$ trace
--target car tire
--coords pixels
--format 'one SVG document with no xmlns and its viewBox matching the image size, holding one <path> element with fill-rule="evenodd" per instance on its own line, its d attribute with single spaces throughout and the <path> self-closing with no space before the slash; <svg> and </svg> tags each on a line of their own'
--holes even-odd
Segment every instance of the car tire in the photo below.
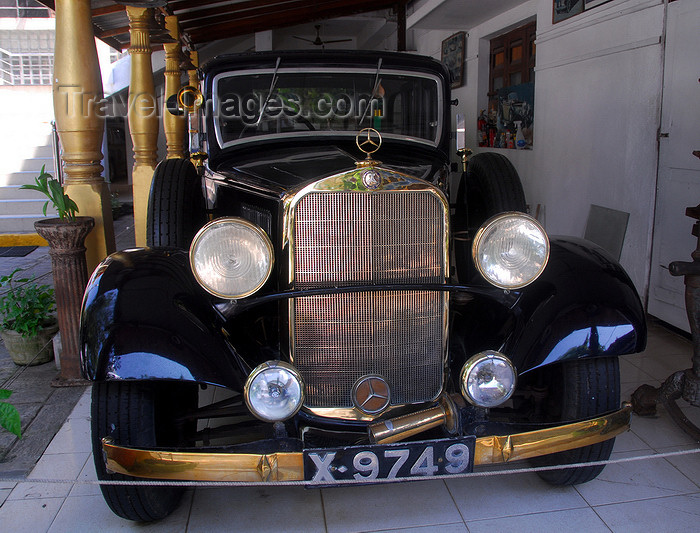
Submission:
<svg viewBox="0 0 700 533">
<path fill-rule="evenodd" d="M 147 246 L 167 246 L 188 249 L 196 233 L 207 221 L 205 205 L 200 178 L 191 162 L 187 159 L 168 159 L 161 162 L 155 169 L 149 199 L 147 221 Z"/>
<path fill-rule="evenodd" d="M 102 437 L 111 437 L 115 443 L 139 448 L 164 447 L 183 444 L 182 437 L 177 436 L 173 419 L 175 414 L 188 405 L 196 406 L 196 385 L 181 387 L 172 384 L 127 382 L 95 382 L 93 386 L 91 412 L 92 447 L 95 466 L 98 480 L 138 481 L 139 479 L 124 475 L 108 473 L 105 466 L 102 449 Z M 100 485 L 101 491 L 106 502 L 115 514 L 126 519 L 141 522 L 148 522 L 161 519 L 169 515 L 177 506 L 184 491 L 184 487 L 133 485 Z"/>
<path fill-rule="evenodd" d="M 502 212 L 515 211 L 526 212 L 527 208 L 523 188 L 518 174 L 510 161 L 500 153 L 484 152 L 474 156 L 469 160 L 466 173 L 463 173 L 458 190 L 454 221 L 454 242 L 458 276 L 461 281 L 467 282 L 475 272 L 471 262 L 471 245 L 473 237 L 480 226 L 491 217 Z"/>
<path fill-rule="evenodd" d="M 550 416 L 558 421 L 568 421 L 593 417 L 620 408 L 619 373 L 619 360 L 615 357 L 585 359 L 561 363 L 550 378 L 556 380 L 549 382 L 560 385 L 555 388 L 555 394 L 551 394 L 548 403 Z M 595 444 L 536 458 L 530 461 L 537 467 L 603 461 L 610 457 L 615 438 Z M 604 465 L 538 471 L 538 475 L 547 482 L 556 485 L 573 485 L 587 482 L 598 476 L 603 469 Z"/>
</svg>

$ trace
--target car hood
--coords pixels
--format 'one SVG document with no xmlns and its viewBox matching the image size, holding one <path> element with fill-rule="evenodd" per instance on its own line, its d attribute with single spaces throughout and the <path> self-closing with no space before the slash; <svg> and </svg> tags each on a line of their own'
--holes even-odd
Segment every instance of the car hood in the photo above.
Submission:
<svg viewBox="0 0 700 533">
<path fill-rule="evenodd" d="M 323 178 L 353 169 L 357 161 L 362 159 L 351 152 L 351 146 L 331 145 L 316 146 L 281 148 L 247 154 L 237 154 L 233 157 L 219 161 L 213 171 L 228 180 L 234 181 L 239 184 L 244 183 L 278 194 L 288 192 Z M 383 161 L 382 166 L 422 179 L 431 180 L 435 167 L 440 161 L 436 158 L 412 158 L 395 150 L 383 150 L 379 159 Z"/>
</svg>

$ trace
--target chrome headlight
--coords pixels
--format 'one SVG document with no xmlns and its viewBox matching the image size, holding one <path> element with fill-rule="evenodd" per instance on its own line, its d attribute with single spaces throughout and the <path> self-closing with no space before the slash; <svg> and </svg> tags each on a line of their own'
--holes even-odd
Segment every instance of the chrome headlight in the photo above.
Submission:
<svg viewBox="0 0 700 533">
<path fill-rule="evenodd" d="M 500 288 L 509 289 L 521 288 L 535 281 L 543 271 L 549 258 L 549 242 L 546 232 L 535 219 L 523 213 L 510 212 L 498 215 L 490 219 L 480 228 L 475 237 L 472 249 L 472 254 L 475 265 L 483 277 L 492 284 Z"/>
<path fill-rule="evenodd" d="M 466 400 L 475 405 L 483 407 L 495 407 L 509 399 L 515 389 L 517 377 L 515 369 L 509 359 L 504 355 L 496 351 L 488 350 L 477 354 L 469 359 L 463 367 L 460 376 L 460 382 L 462 394 Z"/>
<path fill-rule="evenodd" d="M 245 401 L 251 412 L 259 419 L 270 422 L 283 421 L 295 415 L 302 405 L 304 398 L 304 385 L 301 377 L 297 370 L 291 365 L 280 361 L 269 361 L 256 367 L 247 379 L 244 390 Z"/>
<path fill-rule="evenodd" d="M 230 217 L 217 219 L 204 226 L 196 235 L 190 248 L 190 264 L 197 280 L 203 288 L 212 294 L 221 298 L 234 299 L 251 295 L 263 286 L 271 273 L 273 261 L 273 246 L 267 234 L 259 227 L 241 218 Z"/>
</svg>

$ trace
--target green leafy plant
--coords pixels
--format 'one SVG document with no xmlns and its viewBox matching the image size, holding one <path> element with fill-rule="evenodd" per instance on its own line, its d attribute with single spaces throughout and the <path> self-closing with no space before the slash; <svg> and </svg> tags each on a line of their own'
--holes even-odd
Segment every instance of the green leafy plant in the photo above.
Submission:
<svg viewBox="0 0 700 533">
<path fill-rule="evenodd" d="M 49 200 L 44 204 L 43 211 L 44 216 L 46 216 L 47 208 L 50 200 L 59 217 L 63 221 L 70 222 L 74 221 L 78 208 L 77 204 L 65 193 L 62 185 L 49 173 L 45 172 L 45 165 L 43 165 L 39 176 L 35 178 L 35 184 L 26 184 L 21 186 L 20 189 L 28 189 L 35 190 L 45 195 Z"/>
<path fill-rule="evenodd" d="M 19 413 L 16 407 L 8 402 L 0 401 L 0 426 L 4 428 L 19 437 L 21 437 L 21 422 Z M 12 391 L 0 388 L 0 400 L 6 400 L 11 396 Z"/>
<path fill-rule="evenodd" d="M 23 337 L 31 337 L 37 334 L 38 330 L 52 321 L 52 314 L 55 308 L 54 290 L 49 286 L 35 284 L 33 278 L 14 278 L 21 269 L 15 269 L 11 274 L 0 277 L 0 327 L 7 330 L 14 330 Z"/>
</svg>

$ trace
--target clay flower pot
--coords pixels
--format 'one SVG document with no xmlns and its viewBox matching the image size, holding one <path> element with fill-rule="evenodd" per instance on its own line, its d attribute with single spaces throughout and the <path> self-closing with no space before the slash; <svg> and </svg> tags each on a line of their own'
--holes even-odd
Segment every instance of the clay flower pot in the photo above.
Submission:
<svg viewBox="0 0 700 533">
<path fill-rule="evenodd" d="M 57 323 L 41 328 L 36 335 L 29 337 L 24 337 L 19 333 L 13 330 L 0 329 L 0 335 L 14 363 L 21 366 L 43 364 L 51 361 L 54 357 L 52 338 L 57 333 L 59 328 Z"/>
</svg>

